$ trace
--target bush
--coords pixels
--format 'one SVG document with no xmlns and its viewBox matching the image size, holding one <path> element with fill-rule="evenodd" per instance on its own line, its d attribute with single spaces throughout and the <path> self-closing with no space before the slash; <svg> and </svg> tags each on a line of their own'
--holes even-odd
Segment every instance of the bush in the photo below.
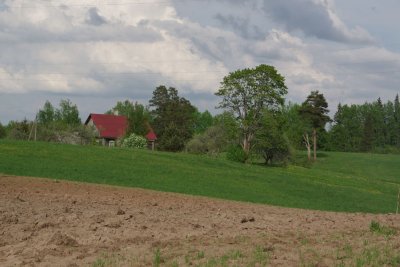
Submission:
<svg viewBox="0 0 400 267">
<path fill-rule="evenodd" d="M 122 143 L 122 147 L 130 148 L 134 148 L 143 149 L 147 147 L 147 140 L 143 137 L 132 133 L 131 135 L 124 139 Z"/>
<path fill-rule="evenodd" d="M 190 139 L 192 135 L 188 136 L 188 132 L 184 127 L 180 127 L 180 126 L 173 122 L 170 122 L 164 129 L 162 134 L 161 135 L 158 140 L 158 149 L 165 151 L 175 152 L 182 151 L 185 147 L 185 145 L 186 141 Z"/>
<path fill-rule="evenodd" d="M 21 140 L 28 140 L 31 127 L 32 127 L 32 123 L 27 121 L 25 118 L 24 120 L 20 122 L 16 121 L 11 121 L 8 126 L 9 130 L 8 136 L 10 139 Z"/>
<path fill-rule="evenodd" d="M 271 135 L 268 142 L 264 142 L 263 146 L 258 147 L 260 153 L 264 159 L 266 164 L 273 165 L 277 164 L 281 164 L 286 165 L 290 159 L 293 150 L 290 146 L 289 142 L 285 136 L 278 136 L 280 135 L 275 136 Z"/>
<path fill-rule="evenodd" d="M 186 146 L 186 150 L 188 153 L 195 154 L 206 154 L 207 152 L 207 147 L 205 143 L 203 141 L 200 135 L 196 135 L 195 137 L 188 142 Z"/>
<path fill-rule="evenodd" d="M 226 156 L 228 160 L 244 163 L 248 160 L 249 157 L 248 156 L 241 146 L 231 146 L 228 150 Z"/>
<path fill-rule="evenodd" d="M 37 126 L 37 140 L 41 141 L 50 142 L 63 143 L 68 144 L 83 145 L 92 144 L 96 136 L 96 132 L 94 128 L 82 125 L 77 125 L 73 126 L 60 122 L 51 122 L 46 124 L 40 123 Z"/>
<path fill-rule="evenodd" d="M 94 144 L 96 139 L 96 136 L 98 136 L 98 133 L 95 127 L 94 126 L 90 126 L 80 125 L 76 130 L 78 134 L 81 139 L 81 143 L 84 144 Z"/>
<path fill-rule="evenodd" d="M 226 133 L 224 129 L 220 126 L 212 126 L 207 129 L 203 134 L 196 135 L 193 139 L 188 142 L 186 146 L 186 152 L 194 154 L 207 154 L 214 155 L 218 154 L 226 149 L 228 142 Z"/>
</svg>

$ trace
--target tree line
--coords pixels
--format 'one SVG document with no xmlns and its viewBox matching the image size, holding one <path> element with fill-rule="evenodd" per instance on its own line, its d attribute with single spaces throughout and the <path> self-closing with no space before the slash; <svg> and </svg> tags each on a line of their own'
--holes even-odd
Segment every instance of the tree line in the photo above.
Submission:
<svg viewBox="0 0 400 267">
<path fill-rule="evenodd" d="M 359 105 L 343 105 L 339 104 L 333 119 L 333 125 L 329 132 L 331 141 L 328 148 L 332 150 L 355 152 L 361 151 L 366 152 L 372 151 L 383 152 L 397 151 L 400 147 L 400 109 L 399 96 L 396 94 L 395 100 L 383 104 L 380 98 L 371 103 L 366 103 Z"/>
<path fill-rule="evenodd" d="M 216 155 L 224 152 L 230 159 L 243 162 L 261 158 L 268 164 L 280 164 L 293 160 L 300 149 L 307 151 L 307 161 L 317 160 L 317 150 L 347 151 L 356 152 L 400 152 L 400 107 L 398 95 L 394 101 L 383 104 L 381 100 L 360 105 L 339 105 L 336 113 L 333 118 L 328 117 L 328 104 L 323 94 L 318 91 L 311 91 L 302 104 L 286 103 L 285 98 L 288 91 L 284 77 L 272 66 L 260 65 L 254 68 L 237 70 L 224 77 L 216 94 L 220 99 L 218 107 L 222 112 L 214 116 L 208 111 L 201 112 L 187 99 L 181 96 L 176 88 L 161 85 L 154 90 L 148 106 L 127 100 L 119 102 L 105 113 L 123 115 L 128 118 L 127 136 L 134 134 L 144 136 L 151 130 L 158 134 L 157 149 L 172 152 L 186 151 L 190 153 Z M 73 133 L 88 143 L 95 138 L 95 134 L 82 126 L 77 107 L 68 100 L 62 100 L 56 109 L 48 100 L 37 114 L 36 120 L 40 127 L 38 140 L 49 141 L 59 141 L 61 133 Z M 11 122 L 5 127 L 0 125 L 0 136 L 17 139 L 28 139 L 33 129 L 33 123 L 25 120 L 20 122 Z"/>
</svg>

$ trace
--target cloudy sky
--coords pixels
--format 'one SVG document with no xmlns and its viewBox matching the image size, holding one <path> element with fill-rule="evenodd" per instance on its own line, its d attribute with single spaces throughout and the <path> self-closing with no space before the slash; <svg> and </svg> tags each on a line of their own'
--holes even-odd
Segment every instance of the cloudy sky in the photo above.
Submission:
<svg viewBox="0 0 400 267">
<path fill-rule="evenodd" d="M 233 70 L 265 64 L 273 65 L 285 76 L 289 91 L 287 99 L 293 102 L 302 102 L 310 90 L 321 90 L 324 94 L 334 112 L 338 103 L 361 103 L 382 97 L 384 101 L 391 100 L 400 92 L 400 37 L 399 0 L 148 0 L 0 0 L 0 122 L 5 123 L 11 120 L 31 119 L 47 99 L 57 106 L 61 99 L 70 98 L 78 107 L 83 120 L 90 113 L 101 113 L 111 108 L 117 101 L 127 99 L 147 104 L 155 87 L 161 84 L 174 87 L 201 110 L 210 109 L 213 113 L 218 100 L 214 93 L 223 77 Z"/>
</svg>

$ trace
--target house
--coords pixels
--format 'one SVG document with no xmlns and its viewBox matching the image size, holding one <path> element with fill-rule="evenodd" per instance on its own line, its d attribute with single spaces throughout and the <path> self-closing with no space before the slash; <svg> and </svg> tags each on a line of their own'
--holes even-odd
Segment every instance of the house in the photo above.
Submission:
<svg viewBox="0 0 400 267">
<path fill-rule="evenodd" d="M 113 145 L 117 139 L 124 137 L 128 126 L 128 122 L 126 116 L 121 116 L 105 114 L 90 114 L 86 120 L 85 125 L 92 126 L 97 130 L 99 140 L 103 143 L 101 144 L 109 146 Z"/>
</svg>

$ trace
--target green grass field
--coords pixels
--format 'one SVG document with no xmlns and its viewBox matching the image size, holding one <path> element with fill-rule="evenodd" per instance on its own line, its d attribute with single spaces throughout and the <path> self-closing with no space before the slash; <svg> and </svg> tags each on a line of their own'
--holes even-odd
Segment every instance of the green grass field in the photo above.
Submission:
<svg viewBox="0 0 400 267">
<path fill-rule="evenodd" d="M 6 174 L 50 178 L 133 187 L 235 200 L 300 208 L 335 211 L 384 213 L 395 212 L 398 189 L 400 185 L 400 155 L 383 155 L 348 153 L 325 153 L 312 168 L 293 166 L 284 168 L 249 165 L 231 162 L 222 158 L 214 158 L 190 155 L 182 153 L 177 154 L 171 153 L 88 146 L 76 146 L 36 142 L 18 142 L 2 140 L 0 144 L 0 173 Z"/>
</svg>

